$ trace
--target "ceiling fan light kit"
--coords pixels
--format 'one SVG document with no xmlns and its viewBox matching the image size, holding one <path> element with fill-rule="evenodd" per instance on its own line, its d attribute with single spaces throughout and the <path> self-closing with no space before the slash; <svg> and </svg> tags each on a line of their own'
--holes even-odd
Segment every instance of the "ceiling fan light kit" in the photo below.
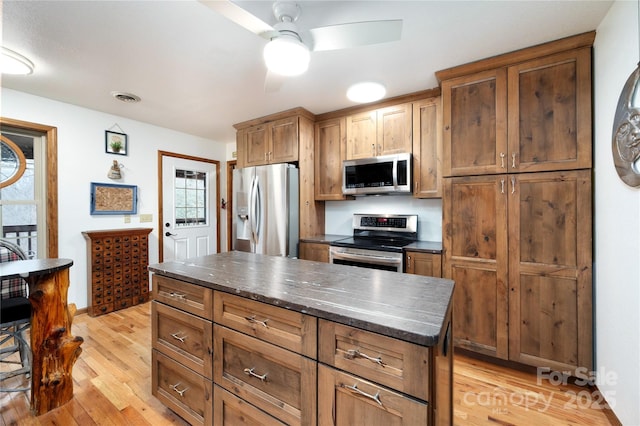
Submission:
<svg viewBox="0 0 640 426">
<path fill-rule="evenodd" d="M 353 102 L 362 103 L 367 103 L 376 101 L 382 99 L 386 93 L 386 89 L 382 84 L 375 82 L 362 82 L 351 85 L 347 91 L 347 98 Z"/>
<path fill-rule="evenodd" d="M 269 72 L 266 79 L 265 90 L 276 86 L 270 83 L 269 73 L 285 76 L 293 76 L 303 74 L 308 68 L 311 51 L 316 51 L 346 49 L 375 44 L 396 41 L 401 39 L 402 27 L 402 20 L 391 20 L 352 22 L 308 29 L 304 34 L 309 34 L 308 39 L 303 43 L 300 33 L 295 23 L 301 14 L 301 6 L 293 1 L 276 1 L 272 6 L 272 10 L 277 23 L 272 26 L 253 15 L 230 0 L 211 1 L 207 0 L 199 0 L 206 6 L 226 17 L 226 18 L 263 38 L 270 40 L 264 49 L 263 56 Z"/>
<path fill-rule="evenodd" d="M 287 76 L 294 76 L 302 74 L 307 71 L 310 59 L 310 54 L 309 50 L 301 41 L 297 39 L 297 35 L 282 33 L 281 35 L 271 40 L 264 48 L 263 54 L 266 65 L 269 70 L 277 74 Z"/>
<path fill-rule="evenodd" d="M 4 47 L 2 47 L 2 55 L 0 58 L 0 69 L 2 74 L 25 75 L 33 74 L 34 69 L 34 64 L 26 57 L 14 51 Z"/>
</svg>

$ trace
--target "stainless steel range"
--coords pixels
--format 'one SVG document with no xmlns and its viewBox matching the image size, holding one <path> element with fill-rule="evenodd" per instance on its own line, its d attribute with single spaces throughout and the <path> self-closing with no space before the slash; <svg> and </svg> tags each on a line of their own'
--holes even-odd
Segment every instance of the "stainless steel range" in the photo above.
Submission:
<svg viewBox="0 0 640 426">
<path fill-rule="evenodd" d="M 404 262 L 403 247 L 417 241 L 417 233 L 418 215 L 403 215 L 387 214 L 383 215 L 363 214 L 353 214 L 353 236 L 335 241 L 330 244 L 330 263 L 356 266 L 400 272 L 404 271 Z"/>
</svg>

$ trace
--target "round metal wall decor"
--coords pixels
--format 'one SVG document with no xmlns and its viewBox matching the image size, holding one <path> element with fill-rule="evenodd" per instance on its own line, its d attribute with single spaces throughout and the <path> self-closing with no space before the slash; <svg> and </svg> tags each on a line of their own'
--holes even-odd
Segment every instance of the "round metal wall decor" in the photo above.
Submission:
<svg viewBox="0 0 640 426">
<path fill-rule="evenodd" d="M 628 79 L 623 89 L 619 98 L 614 119 L 612 143 L 612 149 L 615 167 L 618 174 L 623 181 L 628 185 L 634 187 L 640 187 L 640 63 Z"/>
</svg>

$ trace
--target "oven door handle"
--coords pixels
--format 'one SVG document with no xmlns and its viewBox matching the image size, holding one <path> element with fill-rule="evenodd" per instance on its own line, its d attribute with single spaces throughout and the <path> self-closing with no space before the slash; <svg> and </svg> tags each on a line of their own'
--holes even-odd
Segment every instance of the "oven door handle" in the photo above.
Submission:
<svg viewBox="0 0 640 426">
<path fill-rule="evenodd" d="M 365 262 L 383 265 L 387 265 L 398 266 L 402 265 L 402 258 L 397 258 L 376 256 L 358 255 L 351 254 L 340 252 L 332 252 L 331 254 L 333 259 L 351 260 L 361 262 Z"/>
</svg>

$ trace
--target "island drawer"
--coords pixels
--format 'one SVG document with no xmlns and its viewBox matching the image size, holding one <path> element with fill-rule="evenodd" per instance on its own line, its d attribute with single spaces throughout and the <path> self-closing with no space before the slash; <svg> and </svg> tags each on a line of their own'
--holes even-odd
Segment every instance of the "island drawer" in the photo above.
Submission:
<svg viewBox="0 0 640 426">
<path fill-rule="evenodd" d="M 208 288 L 163 276 L 153 274 L 152 282 L 153 284 L 153 297 L 154 299 L 177 308 L 210 320 L 214 319 L 213 318 L 212 310 L 213 306 L 213 290 Z"/>
<path fill-rule="evenodd" d="M 356 424 L 367 425 L 400 425 L 404 426 L 429 425 L 429 409 L 428 404 L 408 397 L 378 385 L 321 364 L 318 364 L 318 426 L 351 426 Z"/>
<path fill-rule="evenodd" d="M 293 425 L 299 424 L 316 425 L 316 385 L 317 381 L 316 362 L 303 356 L 252 337 L 215 324 L 214 329 L 214 382 L 243 399 L 288 424 Z"/>
<path fill-rule="evenodd" d="M 156 350 L 152 350 L 152 394 L 168 407 L 186 420 L 192 425 L 199 425 L 208 426 L 212 424 L 212 409 L 213 405 L 212 396 L 212 382 L 178 363 Z"/>
<path fill-rule="evenodd" d="M 381 384 L 423 400 L 427 401 L 429 393 L 429 367 L 430 353 L 429 348 L 344 325 L 324 320 L 319 320 L 318 358 L 321 362 Z"/>
<path fill-rule="evenodd" d="M 216 291 L 214 295 L 214 321 L 225 326 L 306 356 L 315 359 L 317 354 L 317 319 L 301 313 L 243 298 L 227 293 Z"/>
<path fill-rule="evenodd" d="M 285 426 L 285 424 L 220 387 L 214 384 L 214 424 L 222 426 Z"/>
<path fill-rule="evenodd" d="M 151 313 L 152 327 L 152 346 L 180 363 L 211 380 L 212 378 L 212 362 L 213 358 L 212 337 L 212 322 L 157 302 L 153 300 Z"/>
</svg>

